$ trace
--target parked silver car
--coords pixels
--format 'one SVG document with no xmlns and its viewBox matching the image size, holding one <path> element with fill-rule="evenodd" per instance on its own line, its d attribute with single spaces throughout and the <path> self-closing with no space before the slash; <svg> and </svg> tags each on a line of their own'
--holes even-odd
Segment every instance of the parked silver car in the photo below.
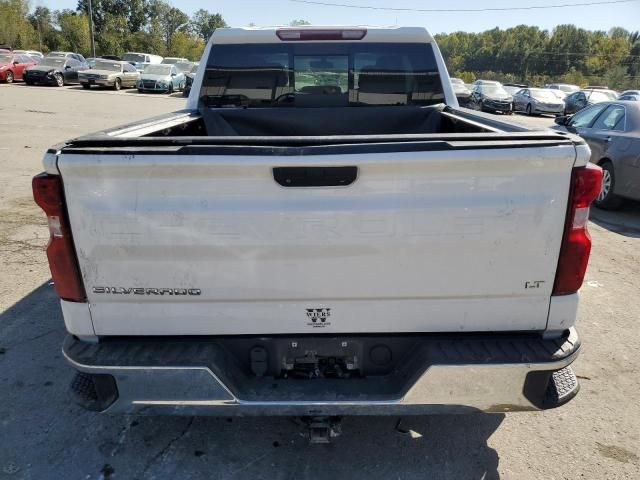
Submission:
<svg viewBox="0 0 640 480">
<path fill-rule="evenodd" d="M 564 101 L 560 99 L 548 89 L 538 88 L 523 88 L 513 95 L 515 111 L 524 111 L 527 115 L 542 114 L 551 114 L 557 116 L 563 115 L 565 107 Z"/>
<path fill-rule="evenodd" d="M 557 83 L 551 83 L 553 84 L 549 84 L 545 85 L 545 88 L 551 89 L 560 90 L 566 93 L 566 94 L 570 94 L 576 92 L 580 90 L 580 87 L 576 85 L 571 84 Z"/>
<path fill-rule="evenodd" d="M 623 100 L 640 101 L 640 90 L 627 90 L 625 91 L 624 91 L 619 95 L 618 100 Z"/>
<path fill-rule="evenodd" d="M 146 67 L 137 83 L 137 87 L 139 92 L 151 91 L 156 92 L 166 92 L 171 93 L 176 90 L 183 90 L 186 82 L 185 74 L 177 69 L 175 65 L 169 64 L 154 64 Z"/>
<path fill-rule="evenodd" d="M 186 61 L 188 62 L 178 62 L 174 64 L 178 70 L 186 74 L 191 71 L 192 68 L 194 64 L 192 62 Z"/>
<path fill-rule="evenodd" d="M 88 89 L 92 86 L 110 87 L 117 91 L 121 88 L 132 88 L 136 86 L 141 75 L 132 64 L 124 61 L 117 61 L 97 59 L 92 69 L 80 71 L 78 74 L 78 78 L 83 88 Z"/>
<path fill-rule="evenodd" d="M 470 89 L 468 89 L 462 80 L 458 78 L 450 78 L 451 84 L 459 104 L 461 107 L 465 107 L 469 106 L 470 101 L 471 93 Z"/>
<path fill-rule="evenodd" d="M 556 119 L 557 129 L 565 130 L 580 135 L 588 144 L 591 151 L 591 162 L 603 168 L 603 177 L 601 191 L 595 202 L 596 207 L 612 210 L 621 207 L 625 199 L 640 200 L 640 169 L 638 165 L 640 157 L 640 102 L 615 100 L 597 103 L 584 109 L 571 116 L 563 116 Z"/>
<path fill-rule="evenodd" d="M 515 93 L 524 88 L 528 88 L 528 85 L 522 84 L 507 83 L 502 85 L 505 91 L 509 94 L 513 96 Z"/>
</svg>

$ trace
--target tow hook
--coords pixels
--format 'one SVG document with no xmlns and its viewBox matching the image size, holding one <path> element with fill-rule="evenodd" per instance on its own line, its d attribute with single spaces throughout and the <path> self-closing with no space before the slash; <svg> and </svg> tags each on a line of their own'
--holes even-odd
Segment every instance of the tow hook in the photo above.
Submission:
<svg viewBox="0 0 640 480">
<path fill-rule="evenodd" d="M 331 442 L 331 438 L 335 438 L 341 434 L 341 417 L 332 416 L 334 417 L 302 417 L 302 422 L 308 427 L 308 437 L 310 444 L 327 444 Z"/>
</svg>

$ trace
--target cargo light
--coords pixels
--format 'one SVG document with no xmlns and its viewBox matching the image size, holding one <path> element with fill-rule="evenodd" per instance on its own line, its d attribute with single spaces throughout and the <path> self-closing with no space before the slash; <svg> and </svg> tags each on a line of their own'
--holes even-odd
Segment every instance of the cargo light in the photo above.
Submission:
<svg viewBox="0 0 640 480">
<path fill-rule="evenodd" d="M 367 32 L 367 29 L 277 29 L 276 34 L 280 40 L 287 41 L 300 41 L 323 40 L 360 40 L 364 38 Z"/>
<path fill-rule="evenodd" d="M 33 194 L 36 204 L 42 208 L 47 216 L 50 238 L 47 248 L 47 256 L 56 292 L 61 299 L 76 302 L 86 302 L 86 295 L 77 261 L 65 205 L 62 181 L 60 176 L 43 173 L 34 177 L 32 181 Z"/>
<path fill-rule="evenodd" d="M 590 254 L 591 240 L 587 227 L 589 215 L 590 205 L 597 197 L 600 192 L 602 180 L 602 168 L 590 163 L 586 166 L 572 169 L 571 187 L 565 227 L 552 295 L 565 295 L 574 293 L 579 289 L 583 282 Z"/>
</svg>

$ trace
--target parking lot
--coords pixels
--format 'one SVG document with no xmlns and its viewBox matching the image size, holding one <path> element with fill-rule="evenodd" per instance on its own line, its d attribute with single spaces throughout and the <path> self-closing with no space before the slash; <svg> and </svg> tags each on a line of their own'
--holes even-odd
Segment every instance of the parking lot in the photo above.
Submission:
<svg viewBox="0 0 640 480">
<path fill-rule="evenodd" d="M 114 417 L 89 413 L 71 403 L 66 390 L 73 374 L 61 359 L 60 346 L 65 333 L 61 312 L 52 287 L 44 248 L 49 237 L 44 216 L 31 199 L 31 177 L 41 171 L 41 158 L 47 147 L 78 135 L 182 108 L 185 100 L 179 95 L 140 94 L 136 91 L 83 90 L 80 86 L 57 88 L 2 84 L 0 88 L 0 332 L 0 478 L 41 479 L 151 478 L 166 479 L 235 478 L 304 479 L 308 478 L 543 479 L 640 479 L 640 341 L 638 289 L 640 282 L 640 206 L 630 203 L 617 213 L 594 210 L 590 227 L 593 240 L 591 261 L 582 294 L 578 325 L 585 349 L 574 367 L 583 387 L 577 398 L 563 408 L 543 412 L 460 416 L 404 417 L 398 427 L 398 417 L 355 417 L 344 419 L 342 436 L 329 445 L 309 445 L 298 422 L 288 418 Z M 553 125 L 553 118 L 516 115 L 504 118 L 540 128 Z"/>
</svg>

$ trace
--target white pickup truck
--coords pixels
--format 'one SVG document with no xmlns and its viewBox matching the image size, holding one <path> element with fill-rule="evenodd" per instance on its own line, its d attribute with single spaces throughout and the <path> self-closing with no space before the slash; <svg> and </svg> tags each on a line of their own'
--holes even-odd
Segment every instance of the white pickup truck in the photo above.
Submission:
<svg viewBox="0 0 640 480">
<path fill-rule="evenodd" d="M 234 415 L 295 415 L 318 418 L 352 414 L 414 414 L 448 412 L 499 412 L 553 408 L 575 396 L 579 387 L 570 366 L 581 348 L 575 325 L 578 296 L 591 248 L 587 225 L 589 206 L 600 190 L 601 170 L 589 163 L 589 148 L 577 136 L 549 131 L 532 131 L 458 106 L 440 52 L 424 28 L 238 28 L 216 30 L 207 47 L 185 110 L 71 140 L 46 152 L 44 173 L 33 178 L 34 198 L 48 216 L 51 235 L 47 256 L 69 334 L 62 348 L 66 360 L 79 372 L 71 386 L 85 407 L 105 412 Z"/>
</svg>

